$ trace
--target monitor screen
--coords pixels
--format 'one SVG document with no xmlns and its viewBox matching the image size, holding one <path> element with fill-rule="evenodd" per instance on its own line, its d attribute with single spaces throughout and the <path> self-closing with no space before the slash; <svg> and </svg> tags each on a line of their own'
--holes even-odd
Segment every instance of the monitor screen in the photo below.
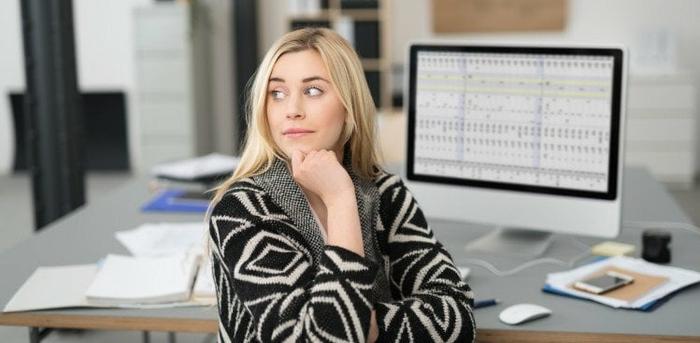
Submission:
<svg viewBox="0 0 700 343">
<path fill-rule="evenodd" d="M 598 48 L 509 47 L 412 45 L 410 53 L 407 177 L 413 180 L 589 198 L 613 199 L 617 197 L 617 181 L 622 51 L 618 49 Z"/>
</svg>

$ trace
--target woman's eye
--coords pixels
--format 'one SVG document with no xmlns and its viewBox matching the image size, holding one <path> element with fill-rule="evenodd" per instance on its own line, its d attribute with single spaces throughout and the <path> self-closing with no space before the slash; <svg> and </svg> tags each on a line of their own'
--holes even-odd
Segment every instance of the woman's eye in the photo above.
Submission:
<svg viewBox="0 0 700 343">
<path fill-rule="evenodd" d="M 316 87 L 310 87 L 306 89 L 306 93 L 310 96 L 314 97 L 315 96 L 319 96 L 324 93 L 323 92 L 322 90 Z"/>
<path fill-rule="evenodd" d="M 285 95 L 282 91 L 276 90 L 272 90 L 270 93 L 273 99 L 278 100 L 284 99 Z"/>
</svg>

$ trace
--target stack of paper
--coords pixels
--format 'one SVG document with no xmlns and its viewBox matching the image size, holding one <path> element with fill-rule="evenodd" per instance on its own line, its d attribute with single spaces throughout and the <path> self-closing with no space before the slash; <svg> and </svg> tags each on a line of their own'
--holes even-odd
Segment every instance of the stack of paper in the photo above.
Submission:
<svg viewBox="0 0 700 343">
<path fill-rule="evenodd" d="M 116 239 L 125 246 L 128 251 L 135 256 L 156 256 L 185 253 L 189 251 L 195 251 L 202 254 L 204 250 L 204 243 L 209 235 L 204 222 L 190 222 L 188 223 L 149 223 L 141 225 L 134 229 L 120 231 L 115 233 Z"/>
<path fill-rule="evenodd" d="M 143 304 L 187 301 L 190 297 L 191 291 L 200 256 L 189 254 L 180 254 L 161 257 L 136 257 L 116 255 L 108 255 L 92 283 L 85 294 L 88 301 L 93 303 L 110 305 L 129 304 Z"/>
<path fill-rule="evenodd" d="M 152 174 L 157 177 L 176 180 L 187 181 L 191 181 L 209 177 L 230 174 L 234 171 L 238 164 L 240 159 L 236 157 L 213 153 L 208 155 L 200 157 L 158 165 L 152 168 Z"/>
<path fill-rule="evenodd" d="M 622 256 L 609 258 L 574 269 L 570 271 L 548 274 L 544 290 L 546 292 L 592 300 L 616 308 L 623 308 L 645 310 L 651 309 L 656 302 L 669 295 L 687 286 L 700 282 L 700 273 L 694 271 L 673 267 L 657 265 L 643 260 Z M 650 282 L 636 282 L 635 287 L 646 287 L 638 296 L 628 297 L 612 296 L 612 292 L 600 295 L 585 292 L 572 288 L 573 283 L 587 278 L 603 270 L 614 269 L 626 271 L 642 276 Z"/>
</svg>

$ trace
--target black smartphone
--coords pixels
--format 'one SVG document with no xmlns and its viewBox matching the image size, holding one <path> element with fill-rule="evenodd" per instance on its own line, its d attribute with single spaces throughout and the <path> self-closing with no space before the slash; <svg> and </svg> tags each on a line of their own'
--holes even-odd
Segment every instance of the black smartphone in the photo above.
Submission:
<svg viewBox="0 0 700 343">
<path fill-rule="evenodd" d="M 580 290 L 595 294 L 602 294 L 632 283 L 634 282 L 634 278 L 632 276 L 612 271 L 608 271 L 603 275 L 580 281 L 574 283 L 574 287 Z"/>
</svg>

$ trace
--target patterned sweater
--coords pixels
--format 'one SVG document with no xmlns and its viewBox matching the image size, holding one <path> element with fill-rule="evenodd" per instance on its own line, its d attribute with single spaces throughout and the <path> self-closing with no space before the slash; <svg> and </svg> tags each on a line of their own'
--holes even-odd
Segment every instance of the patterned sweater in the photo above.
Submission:
<svg viewBox="0 0 700 343">
<path fill-rule="evenodd" d="M 379 333 L 378 342 L 467 342 L 475 340 L 475 324 L 472 311 L 473 295 L 467 284 L 462 281 L 450 255 L 435 238 L 418 205 L 399 177 L 382 172 L 373 182 L 361 180 L 354 174 L 346 160 L 345 166 L 355 186 L 363 236 L 364 257 L 339 246 L 325 245 L 317 224 L 302 192 L 289 173 L 284 162 L 277 160 L 266 173 L 236 182 L 213 208 L 209 222 L 214 276 L 218 301 L 220 342 L 298 342 L 307 341 L 364 342 L 369 334 L 371 310 L 375 309 Z"/>
</svg>

